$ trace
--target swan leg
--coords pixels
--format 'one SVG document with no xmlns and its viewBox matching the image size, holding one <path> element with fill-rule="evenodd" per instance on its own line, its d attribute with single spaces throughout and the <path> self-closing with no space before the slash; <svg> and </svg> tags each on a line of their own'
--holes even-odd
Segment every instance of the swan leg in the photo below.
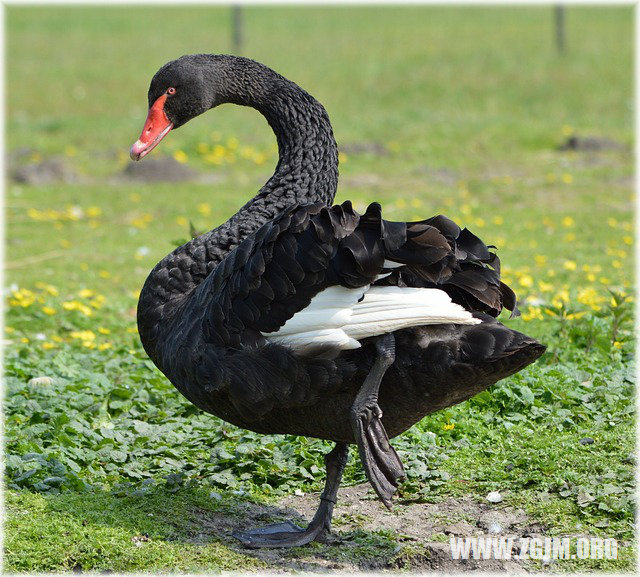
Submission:
<svg viewBox="0 0 640 577">
<path fill-rule="evenodd" d="M 395 361 L 395 337 L 390 333 L 382 336 L 376 341 L 377 357 L 352 406 L 350 417 L 360 456 L 367 478 L 378 495 L 387 508 L 391 509 L 391 499 L 404 475 L 403 466 L 394 448 L 390 445 L 388 436 L 381 421 L 382 412 L 378 404 L 378 394 L 380 385 L 385 372 Z"/>
<path fill-rule="evenodd" d="M 280 548 L 301 546 L 309 543 L 314 540 L 323 541 L 331 529 L 331 520 L 336 499 L 343 472 L 348 458 L 348 444 L 337 443 L 335 447 L 325 456 L 327 475 L 324 490 L 320 498 L 320 504 L 312 520 L 306 529 L 301 528 L 289 521 L 282 523 L 270 525 L 250 531 L 233 533 L 232 536 L 239 540 L 246 548 Z"/>
</svg>

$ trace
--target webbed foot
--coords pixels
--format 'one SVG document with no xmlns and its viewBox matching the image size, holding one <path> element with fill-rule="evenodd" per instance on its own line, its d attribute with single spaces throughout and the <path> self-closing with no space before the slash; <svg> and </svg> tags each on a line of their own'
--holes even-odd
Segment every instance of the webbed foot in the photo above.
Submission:
<svg viewBox="0 0 640 577">
<path fill-rule="evenodd" d="M 391 445 L 387 434 L 381 421 L 382 413 L 377 401 L 380 383 L 388 367 L 395 361 L 395 342 L 392 334 L 386 334 L 379 339 L 376 346 L 378 353 L 376 360 L 358 394 L 351 409 L 351 422 L 363 466 L 368 479 L 378 495 L 387 508 L 391 509 L 391 499 L 404 475 L 403 465 L 396 451 Z"/>
<path fill-rule="evenodd" d="M 244 532 L 236 532 L 231 535 L 240 541 L 246 548 L 282 548 L 302 546 L 314 541 L 324 542 L 331 529 L 331 520 L 339 486 L 348 456 L 348 448 L 346 444 L 338 443 L 325 457 L 327 476 L 319 507 L 306 530 L 289 521 L 282 523 L 268 525 L 264 527 Z"/>
<path fill-rule="evenodd" d="M 231 535 L 237 539 L 247 548 L 283 548 L 300 546 L 305 545 L 315 540 L 322 540 L 326 535 L 327 532 L 322 523 L 314 526 L 312 522 L 306 530 L 289 521 L 282 523 L 271 524 L 264 527 L 244 532 L 236 532 Z"/>
</svg>

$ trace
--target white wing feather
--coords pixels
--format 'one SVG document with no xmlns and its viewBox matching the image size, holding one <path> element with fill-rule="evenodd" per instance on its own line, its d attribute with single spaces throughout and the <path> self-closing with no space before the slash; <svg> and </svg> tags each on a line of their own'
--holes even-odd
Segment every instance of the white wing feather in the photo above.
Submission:
<svg viewBox="0 0 640 577">
<path fill-rule="evenodd" d="M 454 303 L 444 291 L 437 289 L 392 286 L 374 287 L 367 286 L 356 289 L 334 286 L 326 289 L 314 297 L 309 305 L 286 322 L 278 331 L 263 335 L 267 340 L 288 345 L 297 349 L 318 346 L 335 346 L 341 349 L 351 349 L 360 347 L 359 340 L 410 327 L 433 324 L 477 324 L 481 322 L 462 307 Z"/>
</svg>

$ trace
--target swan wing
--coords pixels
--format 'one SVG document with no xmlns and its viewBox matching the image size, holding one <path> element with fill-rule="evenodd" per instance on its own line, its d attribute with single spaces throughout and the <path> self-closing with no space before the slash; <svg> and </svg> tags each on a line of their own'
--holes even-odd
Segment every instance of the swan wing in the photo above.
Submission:
<svg viewBox="0 0 640 577">
<path fill-rule="evenodd" d="M 195 296 L 205 314 L 204 325 L 207 340 L 220 345 L 240 348 L 263 345 L 269 340 L 302 348 L 303 343 L 335 346 L 340 349 L 357 347 L 361 339 L 411 326 L 426 324 L 476 322 L 465 309 L 489 311 L 497 314 L 504 304 L 495 255 L 477 238 L 443 217 L 412 223 L 384 221 L 378 204 L 372 204 L 362 216 L 347 203 L 331 207 L 319 203 L 294 207 L 266 224 L 229 254 L 197 289 Z M 453 302 L 447 290 L 463 295 L 461 306 Z"/>
</svg>

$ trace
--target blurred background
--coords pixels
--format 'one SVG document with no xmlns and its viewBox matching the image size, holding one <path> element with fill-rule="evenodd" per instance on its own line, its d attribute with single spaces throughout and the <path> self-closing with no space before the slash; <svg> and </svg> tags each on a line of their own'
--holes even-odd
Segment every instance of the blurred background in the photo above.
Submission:
<svg viewBox="0 0 640 577">
<path fill-rule="evenodd" d="M 146 495 L 156 481 L 171 492 L 195 479 L 214 488 L 230 508 L 226 489 L 273 497 L 317 489 L 323 443 L 246 433 L 195 412 L 150 365 L 136 335 L 135 310 L 139 290 L 152 267 L 175 246 L 229 218 L 270 176 L 278 159 L 275 140 L 265 120 L 254 110 L 226 105 L 175 130 L 141 163 L 131 162 L 127 152 L 145 124 L 149 81 L 161 65 L 186 53 L 239 53 L 262 62 L 300 85 L 326 106 L 340 150 L 339 200 L 352 199 L 358 210 L 377 199 L 387 220 L 419 220 L 442 212 L 498 248 L 504 278 L 520 296 L 522 319 L 503 321 L 549 344 L 549 352 L 536 366 L 462 405 L 430 416 L 395 443 L 406 461 L 408 477 L 400 500 L 455 499 L 462 493 L 481 501 L 490 490 L 512 490 L 507 500 L 550 531 L 633 539 L 633 339 L 632 335 L 634 170 L 633 11 L 629 6 L 584 7 L 352 6 L 146 6 L 6 6 L 6 263 L 7 472 L 10 499 L 8 564 L 12 570 L 223 568 L 219 548 L 192 556 L 189 527 L 174 523 L 213 501 L 198 489 L 148 499 L 137 510 L 119 496 Z M 353 459 L 347 470 L 347 485 L 365 480 Z M 155 548 L 136 548 L 132 542 L 142 532 L 151 535 Z M 380 536 L 375 550 L 390 555 L 397 545 Z M 247 556 L 227 562 L 229 568 L 247 567 Z M 630 553 L 616 566 L 627 571 L 633 559 Z"/>
<path fill-rule="evenodd" d="M 8 219 L 28 209 L 95 204 L 121 233 L 113 238 L 114 229 L 66 227 L 55 236 L 72 244 L 64 259 L 94 265 L 98 243 L 110 243 L 110 262 L 129 271 L 131 241 L 149 247 L 135 276 L 125 275 L 133 288 L 143 280 L 144 272 L 170 247 L 156 236 L 159 219 L 164 236 L 180 238 L 187 219 L 200 231 L 222 221 L 255 192 L 271 173 L 278 157 L 273 136 L 258 112 L 231 106 L 222 107 L 172 133 L 150 158 L 174 157 L 167 167 L 132 166 L 126 152 L 145 122 L 149 80 L 162 64 L 188 52 L 228 53 L 237 50 L 272 67 L 313 94 L 328 110 L 342 155 L 340 195 L 360 201 L 381 200 L 389 218 L 420 218 L 443 211 L 473 228 L 474 219 L 486 223 L 507 264 L 526 259 L 544 218 L 571 216 L 584 227 L 600 225 L 603 212 L 630 214 L 632 126 L 632 13 L 629 7 L 567 7 L 563 13 L 563 50 L 558 44 L 555 7 L 299 7 L 153 6 L 129 7 L 11 7 L 7 12 L 7 143 L 13 180 L 48 187 L 25 190 L 22 196 L 9 187 Z M 10 266 L 19 255 L 37 252 L 42 240 L 29 234 L 9 234 Z M 512 225 L 493 227 L 493 218 L 513 220 L 518 234 L 510 234 Z M 578 252 L 585 237 L 580 234 L 570 241 Z M 64 266 L 64 278 L 78 278 L 78 273 Z M 241 23 L 240 43 L 234 36 L 234 21 Z M 163 178 L 186 182 L 166 186 Z M 535 230 L 524 230 L 524 215 Z M 27 272 L 16 266 L 18 280 Z M 18 225 L 44 227 L 27 221 Z"/>
</svg>

